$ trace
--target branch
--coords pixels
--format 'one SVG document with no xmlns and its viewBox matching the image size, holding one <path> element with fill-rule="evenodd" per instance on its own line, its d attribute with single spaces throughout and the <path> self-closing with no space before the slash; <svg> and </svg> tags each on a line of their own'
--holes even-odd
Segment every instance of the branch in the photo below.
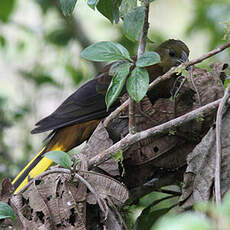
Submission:
<svg viewBox="0 0 230 230">
<path fill-rule="evenodd" d="M 199 63 L 206 59 L 211 57 L 221 52 L 225 49 L 229 47 L 230 47 L 230 41 L 221 46 L 196 59 L 194 59 L 188 62 L 184 63 L 177 67 L 172 67 L 168 72 L 154 80 L 150 85 L 148 90 L 152 89 L 153 88 L 159 84 L 159 83 L 168 79 L 172 76 L 173 73 L 178 72 L 178 69 L 185 68 L 192 65 Z M 114 119 L 118 114 L 126 108 L 129 103 L 129 99 L 128 99 L 119 107 L 115 110 L 105 119 L 104 123 L 105 127 L 107 127 L 110 121 Z"/>
<path fill-rule="evenodd" d="M 89 182 L 77 173 L 76 174 L 75 172 L 74 177 L 80 180 L 89 190 L 95 197 L 101 210 L 105 213 L 105 216 L 109 215 L 108 214 L 108 208 L 105 202 L 102 202 L 103 198 L 102 200 L 99 195 L 96 193 L 95 189 L 91 186 Z M 72 173 L 70 169 L 60 168 L 53 168 L 55 169 L 51 169 L 44 172 L 38 176 L 29 181 L 17 194 L 22 194 L 31 184 L 35 183 L 35 180 L 39 180 L 47 175 L 55 173 L 69 174 L 73 174 Z"/>
<path fill-rule="evenodd" d="M 200 114 L 208 115 L 211 111 L 216 110 L 220 103 L 222 99 L 220 99 L 215 101 L 197 109 L 190 112 L 179 117 L 162 124 L 148 129 L 137 133 L 133 135 L 128 134 L 128 135 L 118 142 L 103 152 L 94 157 L 89 160 L 89 164 L 90 168 L 94 167 L 109 159 L 120 150 L 125 151 L 132 145 L 145 139 L 149 137 L 158 136 L 167 133 L 170 129 L 178 127 L 190 121 L 195 119 L 200 116 Z"/>
<path fill-rule="evenodd" d="M 146 2 L 145 5 L 145 15 L 143 27 L 142 29 L 140 38 L 139 43 L 137 54 L 137 59 L 144 53 L 146 46 L 146 40 L 149 27 L 148 19 L 149 15 L 149 2 Z M 134 134 L 136 133 L 135 118 L 135 102 L 131 97 L 129 100 L 129 132 L 130 134 Z"/>
<path fill-rule="evenodd" d="M 219 205 L 221 204 L 221 197 L 220 184 L 220 180 L 221 162 L 222 151 L 221 144 L 221 132 L 222 122 L 222 118 L 224 111 L 225 105 L 227 102 L 230 96 L 230 83 L 228 87 L 225 91 L 224 97 L 222 98 L 217 112 L 216 127 L 216 157 L 215 176 L 215 188 L 216 204 Z"/>
</svg>

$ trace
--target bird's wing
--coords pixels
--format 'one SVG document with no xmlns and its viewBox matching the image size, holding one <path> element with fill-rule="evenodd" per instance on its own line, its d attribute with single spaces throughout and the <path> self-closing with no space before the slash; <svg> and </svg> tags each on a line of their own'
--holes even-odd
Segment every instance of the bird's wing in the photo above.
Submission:
<svg viewBox="0 0 230 230">
<path fill-rule="evenodd" d="M 45 118 L 39 121 L 36 125 L 37 127 L 33 129 L 31 133 L 39 133 L 50 130 L 54 130 L 70 125 L 96 119 L 100 119 L 105 117 L 115 108 L 116 104 L 108 111 L 106 111 L 105 94 L 111 80 L 111 77 L 106 74 L 100 74 L 92 80 L 87 82 L 65 100 L 52 114 Z"/>
</svg>

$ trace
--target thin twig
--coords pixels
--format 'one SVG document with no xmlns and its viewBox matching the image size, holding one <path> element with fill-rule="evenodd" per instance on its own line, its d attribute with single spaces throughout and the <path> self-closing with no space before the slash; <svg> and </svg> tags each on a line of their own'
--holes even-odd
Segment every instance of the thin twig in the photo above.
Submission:
<svg viewBox="0 0 230 230">
<path fill-rule="evenodd" d="M 230 47 L 230 41 L 217 48 L 198 58 L 192 60 L 188 62 L 184 63 L 177 67 L 172 67 L 168 72 L 154 80 L 150 85 L 148 90 L 149 90 L 157 86 L 159 83 L 168 79 L 172 76 L 172 74 L 178 71 L 178 69 L 185 68 L 201 62 L 206 59 L 211 57 L 221 52 L 225 49 Z M 115 118 L 118 114 L 126 108 L 129 103 L 129 99 L 128 99 L 119 107 L 115 110 L 105 119 L 104 124 L 106 128 L 107 126 L 111 120 Z"/>
<path fill-rule="evenodd" d="M 17 194 L 22 194 L 30 185 L 34 183 L 35 180 L 39 180 L 47 175 L 51 174 L 56 173 L 72 174 L 71 170 L 62 168 L 55 168 L 46 171 L 38 176 L 34 178 L 30 181 L 29 180 L 28 184 L 23 187 Z M 101 209 L 105 214 L 106 217 L 108 214 L 108 208 L 105 203 L 107 202 L 102 203 L 101 199 L 96 192 L 94 188 L 90 185 L 88 181 L 83 178 L 83 177 L 76 173 L 75 173 L 74 177 L 78 178 L 82 183 L 86 185 L 86 186 L 89 190 L 95 197 L 97 201 L 99 206 Z"/>
<path fill-rule="evenodd" d="M 203 106 L 179 117 L 162 124 L 148 129 L 137 133 L 133 135 L 128 134 L 128 135 L 118 142 L 103 152 L 90 159 L 89 163 L 89 167 L 91 168 L 97 166 L 103 162 L 111 158 L 116 152 L 120 150 L 125 151 L 132 145 L 141 141 L 149 137 L 158 136 L 162 134 L 166 133 L 171 129 L 178 127 L 184 124 L 185 123 L 195 119 L 201 115 L 199 114 L 204 114 L 204 115 L 208 114 L 214 110 L 216 110 L 219 105 L 221 99 L 220 99 Z"/>
<path fill-rule="evenodd" d="M 135 114 L 135 101 L 131 98 L 130 97 L 129 104 L 129 132 L 130 134 L 134 134 L 136 133 L 136 129 Z"/>
<path fill-rule="evenodd" d="M 198 99 L 199 106 L 202 106 L 200 94 L 197 87 L 196 86 L 196 85 L 193 78 L 193 70 L 191 71 L 189 71 L 189 77 L 191 81 L 197 95 L 197 99 Z"/>
<path fill-rule="evenodd" d="M 221 144 L 221 132 L 222 122 L 222 118 L 224 111 L 225 106 L 230 96 L 230 84 L 227 89 L 225 91 L 224 97 L 222 98 L 217 112 L 216 127 L 216 157 L 215 176 L 215 190 L 216 204 L 219 205 L 221 204 L 221 197 L 220 180 L 221 162 L 222 151 Z"/>
</svg>

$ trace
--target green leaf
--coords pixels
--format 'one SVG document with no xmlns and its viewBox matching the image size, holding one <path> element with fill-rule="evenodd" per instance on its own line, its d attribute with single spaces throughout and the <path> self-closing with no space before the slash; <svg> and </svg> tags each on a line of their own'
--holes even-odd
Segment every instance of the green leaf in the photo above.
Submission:
<svg viewBox="0 0 230 230">
<path fill-rule="evenodd" d="M 73 33 L 66 27 L 61 27 L 57 29 L 55 29 L 47 34 L 45 37 L 46 40 L 51 43 L 58 46 L 66 46 L 73 37 Z"/>
<path fill-rule="evenodd" d="M 88 60 L 100 62 L 104 62 L 121 60 L 128 60 L 132 61 L 132 59 L 130 57 L 129 53 L 126 48 L 121 45 L 120 44 L 115 42 L 114 42 L 105 41 L 101 42 L 93 44 L 85 49 L 81 52 L 81 57 L 82 57 Z"/>
<path fill-rule="evenodd" d="M 141 67 L 149 66 L 152 65 L 156 64 L 160 62 L 160 57 L 158 53 L 154 52 L 145 52 L 145 53 L 141 55 L 138 59 L 136 63 L 136 66 Z"/>
<path fill-rule="evenodd" d="M 14 9 L 15 5 L 15 0 L 1 0 L 0 3 L 0 21 L 7 22 L 10 16 Z"/>
<path fill-rule="evenodd" d="M 220 208 L 221 213 L 225 215 L 229 218 L 230 218 L 230 192 L 228 192 L 225 196 L 223 200 L 222 204 Z"/>
<path fill-rule="evenodd" d="M 144 24 L 145 12 L 145 8 L 143 7 L 138 7 L 132 11 L 124 17 L 123 30 L 126 37 L 132 41 L 138 41 L 140 37 L 142 29 Z"/>
<path fill-rule="evenodd" d="M 125 62 L 127 63 L 122 63 L 118 65 L 117 64 L 115 68 L 111 67 L 114 69 L 109 71 L 114 73 L 112 73 L 113 77 L 112 80 L 108 88 L 105 99 L 106 105 L 108 110 L 111 105 L 116 101 L 122 90 L 125 84 L 126 79 L 129 73 L 130 67 L 131 67 L 131 63 L 129 63 Z"/>
<path fill-rule="evenodd" d="M 118 23 L 119 19 L 119 7 L 121 3 L 121 0 L 99 0 L 98 4 L 97 2 L 97 7 L 98 11 L 108 19 L 109 19 L 112 24 L 115 20 L 115 23 Z"/>
<path fill-rule="evenodd" d="M 131 11 L 135 8 L 137 7 L 137 0 L 122 0 L 120 7 L 120 16 L 123 17 L 125 16 Z"/>
<path fill-rule="evenodd" d="M 76 86 L 80 84 L 79 83 L 83 80 L 84 76 L 84 75 L 81 69 L 77 69 L 73 66 L 74 65 L 68 64 L 65 66 L 66 70 L 70 76 L 73 82 Z"/>
<path fill-rule="evenodd" d="M 129 96 L 137 102 L 140 102 L 146 94 L 148 89 L 149 83 L 149 76 L 147 70 L 144 68 L 136 67 L 132 72 L 130 77 L 129 77 L 127 81 L 126 86 Z"/>
<path fill-rule="evenodd" d="M 61 165 L 62 167 L 67 168 L 71 168 L 71 160 L 70 156 L 66 153 L 62 151 L 49 151 L 51 152 L 47 152 L 44 156 L 52 160 L 56 163 Z"/>
<path fill-rule="evenodd" d="M 36 70 L 29 72 L 25 71 L 21 70 L 23 71 L 19 71 L 22 76 L 27 80 L 33 81 L 38 87 L 42 86 L 46 84 L 49 85 L 47 84 L 57 87 L 61 88 L 61 85 L 52 78 L 53 77 L 45 73 L 39 72 L 36 71 Z"/>
<path fill-rule="evenodd" d="M 151 228 L 153 230 L 210 230 L 214 229 L 213 226 L 208 219 L 203 216 L 199 216 L 198 214 L 190 213 L 184 213 L 186 214 L 182 214 L 175 216 L 167 216 L 160 219 L 156 224 L 156 225 Z"/>
<path fill-rule="evenodd" d="M 88 0 L 88 2 L 87 3 L 90 8 L 95 9 L 95 8 L 97 5 L 99 1 L 100 0 Z"/>
<path fill-rule="evenodd" d="M 134 226 L 134 230 L 147 230 L 151 229 L 152 226 L 156 221 L 170 210 L 170 208 L 164 208 L 152 211 L 151 212 L 151 207 L 147 207 L 149 208 L 145 208 L 137 219 Z"/>
<path fill-rule="evenodd" d="M 230 79 L 226 79 L 224 82 L 224 88 L 226 89 L 228 86 L 230 82 Z"/>
<path fill-rule="evenodd" d="M 5 38 L 1 35 L 0 36 L 0 45 L 1 47 L 5 47 L 7 42 Z"/>
<path fill-rule="evenodd" d="M 16 217 L 12 209 L 9 205 L 5 203 L 0 201 L 0 219 L 11 218 L 14 222 L 16 219 Z"/>
<path fill-rule="evenodd" d="M 63 11 L 64 16 L 71 16 L 76 4 L 77 0 L 60 0 L 61 7 L 62 13 Z"/>
<path fill-rule="evenodd" d="M 119 163 L 121 167 L 121 176 L 123 177 L 125 173 L 125 168 L 123 162 L 124 159 L 123 152 L 124 151 L 121 150 L 117 151 L 113 156 L 112 154 L 112 159 L 113 159 L 118 162 L 119 162 Z"/>
</svg>

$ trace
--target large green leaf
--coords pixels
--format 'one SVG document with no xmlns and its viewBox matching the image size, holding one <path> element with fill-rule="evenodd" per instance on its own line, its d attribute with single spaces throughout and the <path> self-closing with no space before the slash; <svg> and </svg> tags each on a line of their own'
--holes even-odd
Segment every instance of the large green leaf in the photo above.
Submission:
<svg viewBox="0 0 230 230">
<path fill-rule="evenodd" d="M 110 72 L 114 72 L 112 73 L 113 77 L 112 80 L 108 88 L 105 99 L 106 105 L 108 110 L 111 105 L 116 101 L 122 90 L 125 84 L 126 79 L 129 73 L 130 67 L 133 64 L 125 62 L 127 63 L 121 63 L 115 66 Z"/>
<path fill-rule="evenodd" d="M 16 218 L 14 213 L 12 209 L 9 205 L 5 203 L 0 201 L 0 219 L 11 218 L 13 220 L 17 219 Z"/>
<path fill-rule="evenodd" d="M 123 29 L 125 36 L 129 39 L 133 41 L 138 41 L 140 37 L 142 29 L 144 24 L 145 14 L 145 8 L 143 7 L 140 7 L 136 8 L 124 17 Z"/>
<path fill-rule="evenodd" d="M 146 52 L 142 54 L 138 59 L 136 63 L 136 66 L 141 67 L 149 66 L 152 65 L 156 64 L 160 62 L 160 57 L 158 53 L 154 52 Z"/>
<path fill-rule="evenodd" d="M 65 16 L 71 16 L 76 4 L 77 0 L 60 0 L 61 8 L 62 11 Z"/>
<path fill-rule="evenodd" d="M 230 192 L 228 192 L 225 196 L 223 200 L 222 204 L 219 209 L 221 213 L 225 215 L 230 219 Z"/>
<path fill-rule="evenodd" d="M 208 219 L 198 214 L 192 213 L 184 213 L 186 214 L 182 214 L 175 216 L 167 216 L 160 219 L 156 224 L 156 225 L 151 228 L 151 230 L 212 230 L 214 229 L 212 225 Z"/>
<path fill-rule="evenodd" d="M 121 3 L 121 0 L 99 0 L 96 7 L 97 7 L 98 11 L 108 19 L 109 19 L 112 24 L 115 20 L 115 23 L 118 23 L 119 19 L 119 7 Z"/>
<path fill-rule="evenodd" d="M 120 16 L 123 17 L 125 16 L 131 11 L 135 8 L 137 7 L 137 0 L 122 0 L 120 7 Z"/>
<path fill-rule="evenodd" d="M 137 102 L 141 101 L 146 94 L 148 89 L 149 83 L 149 76 L 147 70 L 144 68 L 136 67 L 132 72 L 130 77 L 128 78 L 126 86 L 129 96 Z"/>
<path fill-rule="evenodd" d="M 102 42 L 96 43 L 88 47 L 81 52 L 81 56 L 86 59 L 88 60 L 100 62 L 104 62 L 122 60 L 120 59 L 127 60 L 131 60 L 129 53 L 126 48 L 121 45 L 120 44 L 115 42 L 104 41 Z"/>
<path fill-rule="evenodd" d="M 147 207 L 149 208 L 144 209 L 140 215 L 137 219 L 134 225 L 134 230 L 149 230 L 156 221 L 170 210 L 170 208 L 164 208 L 152 211 L 151 212 L 151 207 Z"/>
<path fill-rule="evenodd" d="M 61 165 L 62 167 L 66 168 L 70 168 L 71 166 L 71 160 L 70 156 L 66 153 L 62 151 L 49 151 L 51 152 L 47 152 L 44 156 L 50 159 L 56 163 Z"/>
<path fill-rule="evenodd" d="M 15 0 L 1 0 L 0 3 L 0 21 L 7 22 L 9 18 L 11 13 L 12 13 L 15 6 Z"/>
</svg>

